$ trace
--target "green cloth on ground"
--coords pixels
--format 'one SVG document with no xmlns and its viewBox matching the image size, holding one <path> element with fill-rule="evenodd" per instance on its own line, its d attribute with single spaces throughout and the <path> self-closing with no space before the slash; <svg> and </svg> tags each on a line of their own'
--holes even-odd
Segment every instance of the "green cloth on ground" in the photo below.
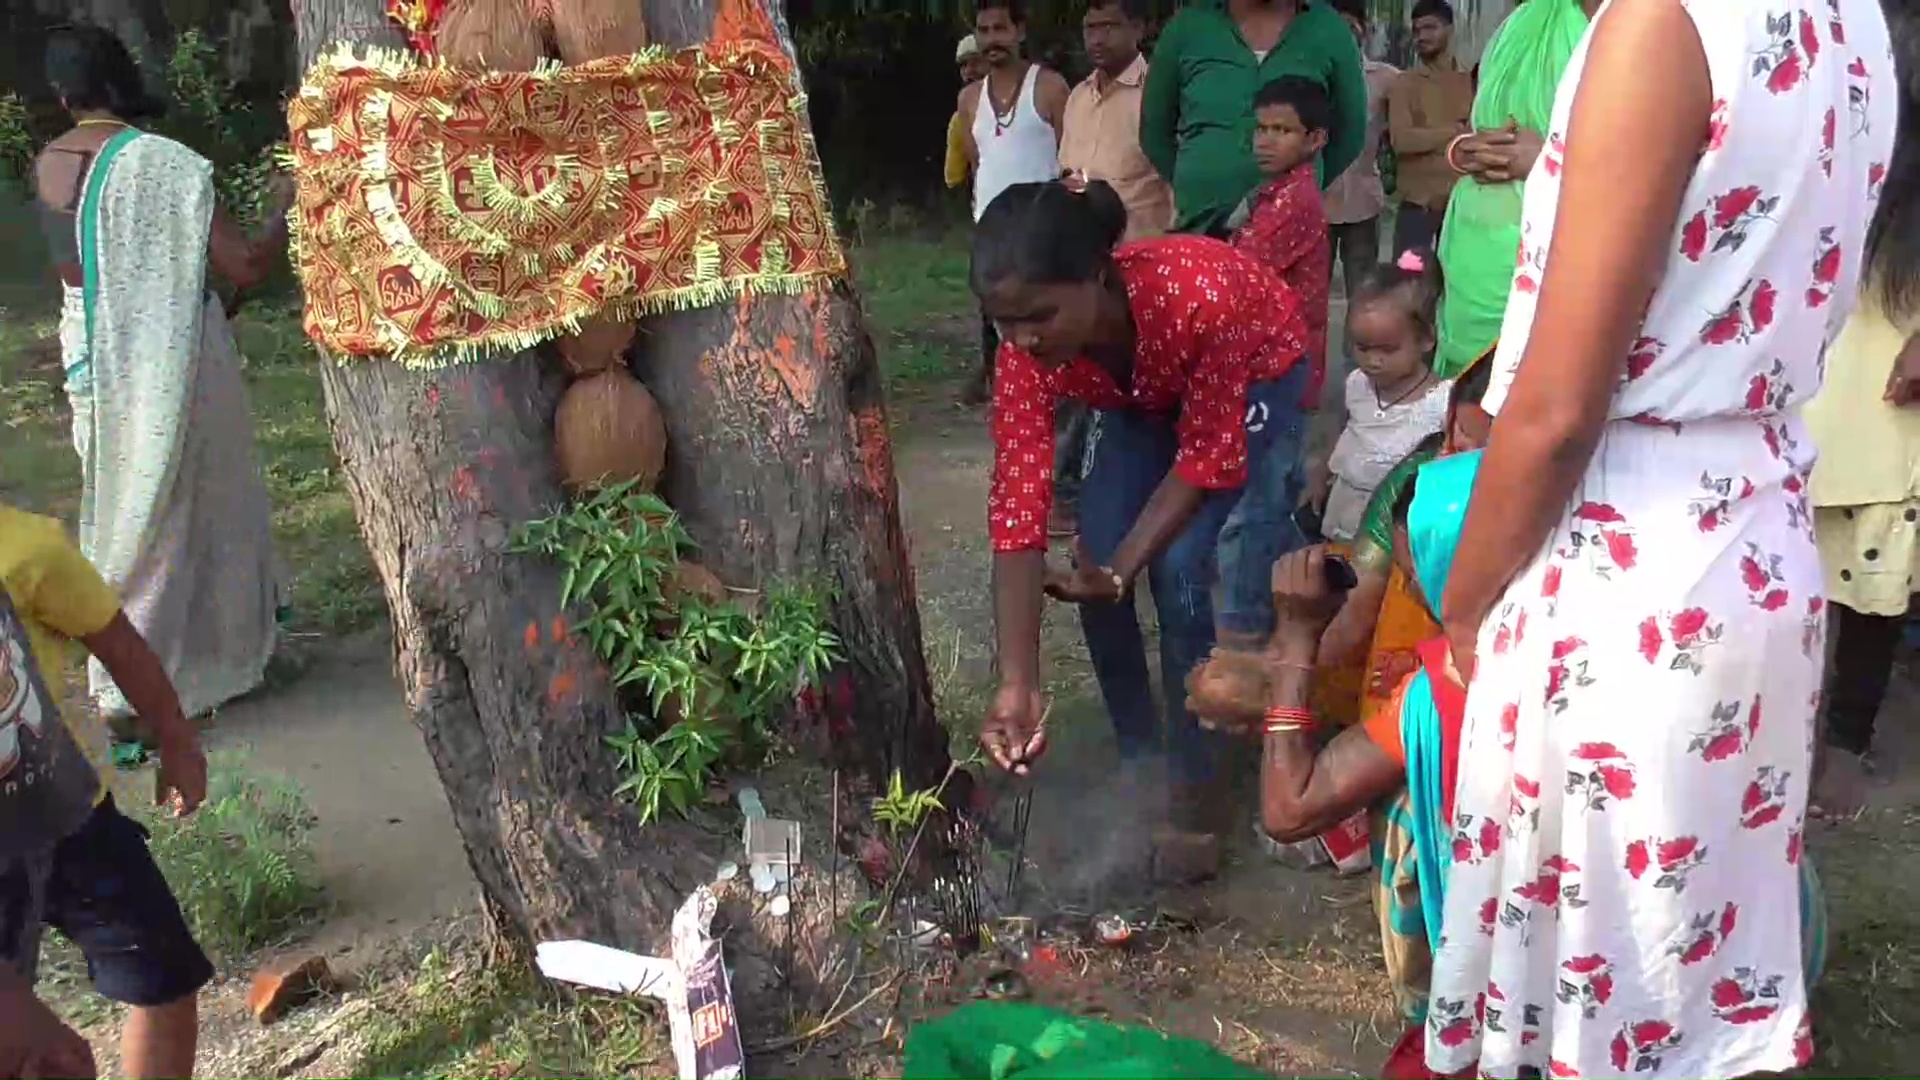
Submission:
<svg viewBox="0 0 1920 1080">
<path fill-rule="evenodd" d="M 1524 182 L 1485 184 L 1465 176 L 1456 186 L 1449 202 L 1438 250 L 1445 285 L 1438 312 L 1438 346 L 1432 370 L 1441 378 L 1454 378 L 1497 341 L 1514 275 L 1519 246 Z M 1498 129 L 1512 121 L 1522 128 L 1544 133 L 1549 127 L 1558 84 L 1587 29 L 1588 19 L 1578 0 L 1528 0 L 1507 17 L 1484 52 L 1472 115 L 1475 129 Z"/>
<path fill-rule="evenodd" d="M 906 1036 L 904 1080 L 1124 1080 L 1155 1078 L 1159 1080 L 1252 1080 L 1264 1076 L 1200 1041 L 1166 1036 L 1152 1030 L 1087 1019 L 1031 1004 L 986 1001 L 971 1003 L 939 1019 L 918 1025 Z"/>
<path fill-rule="evenodd" d="M 1257 60 L 1226 10 L 1226 0 L 1206 0 L 1177 12 L 1165 26 L 1153 51 L 1141 105 L 1140 143 L 1147 157 L 1173 187 L 1177 212 L 1176 231 L 1205 232 L 1221 227 L 1240 202 L 1265 180 L 1252 156 L 1253 96 L 1260 87 L 1283 75 L 1303 76 L 1325 87 L 1333 106 L 1334 125 L 1317 166 L 1322 188 L 1356 159 L 1367 135 L 1369 105 L 1360 52 L 1344 20 L 1324 2 L 1303 7 L 1269 55 Z"/>
</svg>

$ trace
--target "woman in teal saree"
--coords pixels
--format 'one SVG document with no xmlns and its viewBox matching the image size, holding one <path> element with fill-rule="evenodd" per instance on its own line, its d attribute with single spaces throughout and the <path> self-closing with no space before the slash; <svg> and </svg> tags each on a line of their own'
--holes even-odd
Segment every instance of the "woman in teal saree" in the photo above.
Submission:
<svg viewBox="0 0 1920 1080">
<path fill-rule="evenodd" d="M 1288 556 L 1275 566 L 1275 600 L 1280 622 L 1268 654 L 1272 698 L 1262 732 L 1261 827 L 1278 842 L 1310 838 L 1364 809 L 1373 808 L 1373 843 L 1378 879 L 1376 898 L 1385 962 L 1409 1031 L 1386 1076 L 1425 1076 L 1421 1053 L 1430 958 L 1440 939 L 1446 876 L 1451 861 L 1452 805 L 1467 694 L 1451 664 L 1443 635 L 1418 647 L 1419 666 L 1401 681 L 1393 704 L 1318 746 L 1310 704 L 1312 669 L 1322 632 L 1343 600 L 1324 580 L 1324 548 L 1314 547 Z M 1407 576 L 1412 595 L 1432 609 L 1427 597 L 1441 596 L 1450 573 L 1482 452 L 1447 455 L 1421 466 L 1394 508 L 1394 559 Z M 1810 859 L 1802 857 L 1802 911 L 1808 979 L 1817 974 L 1825 956 L 1825 912 Z"/>
<path fill-rule="evenodd" d="M 37 207 L 64 293 L 60 340 L 83 484 L 79 528 L 82 551 L 121 596 L 126 614 L 163 660 L 189 716 L 203 713 L 259 686 L 274 646 L 277 603 L 267 493 L 256 455 L 242 364 L 222 304 L 209 288 L 209 270 L 242 288 L 259 281 L 285 248 L 285 194 L 264 235 L 250 240 L 215 206 L 211 165 L 193 150 L 135 126 L 158 111 L 124 46 L 105 29 L 76 27 L 57 31 L 48 44 L 47 77 L 76 123 L 42 152 L 35 165 Z M 104 718 L 124 719 L 130 707 L 97 662 L 89 670 L 92 695 Z"/>
</svg>

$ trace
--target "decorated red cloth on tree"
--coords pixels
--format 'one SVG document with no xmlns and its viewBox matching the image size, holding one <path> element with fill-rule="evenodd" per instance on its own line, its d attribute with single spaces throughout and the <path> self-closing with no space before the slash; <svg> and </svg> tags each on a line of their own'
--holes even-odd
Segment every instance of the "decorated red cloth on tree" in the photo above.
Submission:
<svg viewBox="0 0 1920 1080">
<path fill-rule="evenodd" d="M 739 36 L 703 49 L 662 50 L 531 72 L 469 74 L 407 56 L 336 51 L 320 59 L 289 106 L 292 158 L 300 192 L 293 218 L 309 335 L 334 352 L 432 363 L 492 348 L 519 349 L 569 330 L 602 311 L 620 317 L 703 305 L 748 291 L 794 291 L 846 272 L 845 254 L 835 236 L 801 96 L 787 55 L 771 41 Z"/>
</svg>

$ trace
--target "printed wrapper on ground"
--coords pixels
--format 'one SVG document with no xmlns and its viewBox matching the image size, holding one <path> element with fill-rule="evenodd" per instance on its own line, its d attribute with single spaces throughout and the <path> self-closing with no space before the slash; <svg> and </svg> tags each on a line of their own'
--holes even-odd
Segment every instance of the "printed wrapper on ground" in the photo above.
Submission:
<svg viewBox="0 0 1920 1080">
<path fill-rule="evenodd" d="M 338 355 L 393 356 L 414 365 L 442 363 L 494 349 L 518 350 L 567 331 L 603 310 L 617 318 L 704 305 L 745 292 L 796 291 L 815 280 L 845 275 L 845 257 L 833 229 L 812 137 L 788 59 L 774 44 L 748 38 L 702 49 L 662 50 L 533 72 L 469 74 L 397 54 L 336 51 L 318 61 L 288 109 L 298 197 L 293 214 L 295 261 L 306 295 L 305 326 L 310 337 Z"/>
</svg>

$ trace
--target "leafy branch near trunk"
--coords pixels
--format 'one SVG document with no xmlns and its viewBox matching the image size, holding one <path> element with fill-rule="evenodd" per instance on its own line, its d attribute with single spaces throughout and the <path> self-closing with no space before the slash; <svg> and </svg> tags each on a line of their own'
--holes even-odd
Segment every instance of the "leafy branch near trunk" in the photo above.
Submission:
<svg viewBox="0 0 1920 1080">
<path fill-rule="evenodd" d="M 751 607 L 732 597 L 701 590 L 685 560 L 695 547 L 671 507 L 656 495 L 627 483 L 589 492 L 555 515 L 525 523 L 515 534 L 515 550 L 554 558 L 562 567 L 561 605 L 584 608 L 588 616 L 578 627 L 626 699 L 644 702 L 648 716 L 629 715 L 624 730 L 608 739 L 622 777 L 618 793 L 635 801 L 643 821 L 653 821 L 666 811 L 682 814 L 701 797 L 719 767 L 751 767 L 771 749 L 778 713 L 841 658 L 840 641 L 826 625 L 827 598 L 822 591 L 783 583 L 770 589 Z"/>
</svg>

